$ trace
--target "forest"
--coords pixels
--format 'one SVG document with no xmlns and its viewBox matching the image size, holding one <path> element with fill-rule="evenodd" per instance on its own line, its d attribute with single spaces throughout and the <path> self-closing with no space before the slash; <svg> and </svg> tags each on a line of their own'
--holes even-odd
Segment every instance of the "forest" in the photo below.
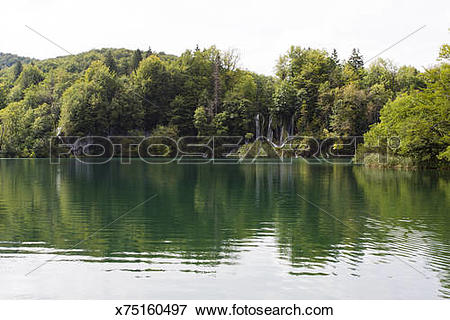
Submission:
<svg viewBox="0 0 450 320">
<path fill-rule="evenodd" d="M 364 136 L 355 153 L 368 164 L 374 161 L 376 154 L 389 155 L 389 165 L 446 168 L 450 163 L 450 45 L 444 44 L 436 55 L 436 64 L 422 71 L 410 66 L 396 66 L 390 61 L 379 58 L 365 62 L 358 49 L 353 49 L 350 58 L 340 58 L 337 52 L 293 46 L 280 57 L 274 68 L 275 76 L 261 75 L 242 68 L 234 50 L 223 51 L 214 46 L 202 49 L 187 50 L 179 56 L 159 52 L 122 49 L 103 49 L 43 60 L 24 58 L 9 54 L 0 54 L 0 157 L 49 157 L 49 136 L 167 136 L 175 138 L 185 136 L 243 136 L 243 144 L 251 144 L 263 136 L 275 146 L 281 146 L 291 136 L 310 136 L 320 140 L 334 138 L 338 141 L 347 137 Z M 390 136 L 399 140 L 394 148 L 387 147 Z"/>
</svg>

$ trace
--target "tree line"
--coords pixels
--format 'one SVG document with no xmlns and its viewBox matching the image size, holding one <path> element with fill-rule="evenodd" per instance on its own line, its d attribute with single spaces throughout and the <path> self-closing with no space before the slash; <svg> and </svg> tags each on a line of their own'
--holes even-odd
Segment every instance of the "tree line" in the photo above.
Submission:
<svg viewBox="0 0 450 320">
<path fill-rule="evenodd" d="M 334 137 L 365 136 L 365 142 L 359 146 L 360 155 L 384 150 L 380 137 L 397 136 L 401 142 L 399 147 L 388 151 L 399 157 L 406 158 L 419 165 L 434 166 L 448 165 L 450 160 L 449 71 L 450 48 L 443 44 L 436 65 L 422 72 L 411 66 L 397 66 L 388 60 L 378 59 L 367 66 L 357 48 L 348 59 L 340 59 L 337 52 L 293 46 L 280 57 L 275 67 L 275 76 L 264 76 L 239 67 L 239 58 L 234 51 L 222 51 L 213 46 L 203 49 L 186 50 L 180 57 L 160 52 L 120 49 L 100 49 L 75 55 L 43 60 L 25 60 L 0 69 L 0 152 L 7 157 L 45 157 L 49 155 L 48 137 L 59 134 L 67 136 L 108 135 L 167 135 L 171 137 L 205 135 L 229 135 L 245 137 L 246 143 L 251 143 L 262 135 L 278 145 L 292 135 L 313 136 L 319 139 Z"/>
</svg>

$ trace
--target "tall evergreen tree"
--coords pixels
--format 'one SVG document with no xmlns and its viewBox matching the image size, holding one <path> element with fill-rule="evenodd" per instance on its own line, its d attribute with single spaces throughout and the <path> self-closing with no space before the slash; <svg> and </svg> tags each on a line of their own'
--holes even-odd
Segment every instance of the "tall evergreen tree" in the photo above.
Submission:
<svg viewBox="0 0 450 320">
<path fill-rule="evenodd" d="M 13 71 L 13 77 L 14 81 L 19 77 L 23 69 L 22 63 L 19 61 L 18 61 L 14 64 Z"/>
<path fill-rule="evenodd" d="M 334 48 L 331 55 L 331 58 L 334 62 L 337 66 L 339 64 L 339 60 L 337 50 L 335 49 Z"/>
<path fill-rule="evenodd" d="M 147 57 L 148 57 L 154 54 L 150 46 L 149 46 L 147 51 L 145 55 Z"/>
<path fill-rule="evenodd" d="M 348 64 L 354 68 L 355 70 L 359 70 L 363 68 L 364 64 L 363 58 L 361 54 L 360 53 L 359 49 L 354 48 L 350 57 L 348 60 Z"/>
<path fill-rule="evenodd" d="M 111 50 L 109 50 L 105 53 L 104 60 L 104 64 L 108 67 L 111 72 L 116 72 L 117 74 L 117 67 L 116 62 L 112 54 Z"/>
<path fill-rule="evenodd" d="M 133 54 L 131 60 L 131 67 L 132 71 L 135 71 L 139 66 L 139 64 L 142 59 L 142 55 L 140 50 L 138 48 Z M 151 50 L 150 48 L 149 50 Z"/>
</svg>

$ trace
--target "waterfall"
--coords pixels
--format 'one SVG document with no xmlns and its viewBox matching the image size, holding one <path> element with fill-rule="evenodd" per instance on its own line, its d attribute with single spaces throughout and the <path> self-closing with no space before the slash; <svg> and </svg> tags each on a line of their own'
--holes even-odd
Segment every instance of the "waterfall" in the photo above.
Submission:
<svg viewBox="0 0 450 320">
<path fill-rule="evenodd" d="M 289 132 L 289 136 L 293 136 L 294 134 L 294 127 L 295 117 L 296 116 L 292 115 L 291 120 L 290 128 Z"/>
<path fill-rule="evenodd" d="M 272 116 L 269 116 L 269 120 L 267 134 L 267 138 L 269 142 L 272 142 L 273 135 L 273 131 L 271 127 L 272 121 Z"/>
<path fill-rule="evenodd" d="M 283 124 L 280 130 L 280 135 L 279 139 L 280 139 L 279 145 L 281 146 L 282 145 L 284 140 L 283 141 L 283 136 L 285 132 L 285 128 L 284 124 Z"/>
<path fill-rule="evenodd" d="M 255 137 L 257 140 L 260 135 L 260 116 L 258 113 L 255 118 L 255 129 L 256 127 L 255 132 L 256 130 L 255 135 Z"/>
</svg>

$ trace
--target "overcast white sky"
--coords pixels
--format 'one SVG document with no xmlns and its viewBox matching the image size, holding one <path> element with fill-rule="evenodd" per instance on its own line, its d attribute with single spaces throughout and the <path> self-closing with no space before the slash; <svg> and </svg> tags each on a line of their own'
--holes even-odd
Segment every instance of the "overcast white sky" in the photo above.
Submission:
<svg viewBox="0 0 450 320">
<path fill-rule="evenodd" d="M 434 63 L 441 43 L 450 42 L 450 1 L 440 0 L 417 1 L 359 0 L 310 0 L 306 1 L 284 0 L 273 1 L 259 0 L 224 0 L 220 1 L 194 0 L 187 1 L 175 0 L 78 1 L 47 0 L 40 1 L 10 0 L 1 3 L 0 35 L 0 51 L 38 58 L 56 57 L 67 53 L 27 29 L 26 24 L 74 54 L 95 48 L 112 47 L 138 48 L 146 50 L 150 45 L 153 50 L 179 54 L 188 48 L 193 49 L 198 43 L 201 48 L 215 44 L 222 49 L 237 48 L 241 57 L 240 66 L 259 73 L 271 74 L 278 57 L 292 45 L 328 49 L 336 48 L 341 58 L 347 58 L 353 47 L 359 47 L 364 57 L 368 59 L 415 30 L 426 24 L 425 28 L 382 55 L 399 64 L 410 64 L 420 68 Z"/>
</svg>

